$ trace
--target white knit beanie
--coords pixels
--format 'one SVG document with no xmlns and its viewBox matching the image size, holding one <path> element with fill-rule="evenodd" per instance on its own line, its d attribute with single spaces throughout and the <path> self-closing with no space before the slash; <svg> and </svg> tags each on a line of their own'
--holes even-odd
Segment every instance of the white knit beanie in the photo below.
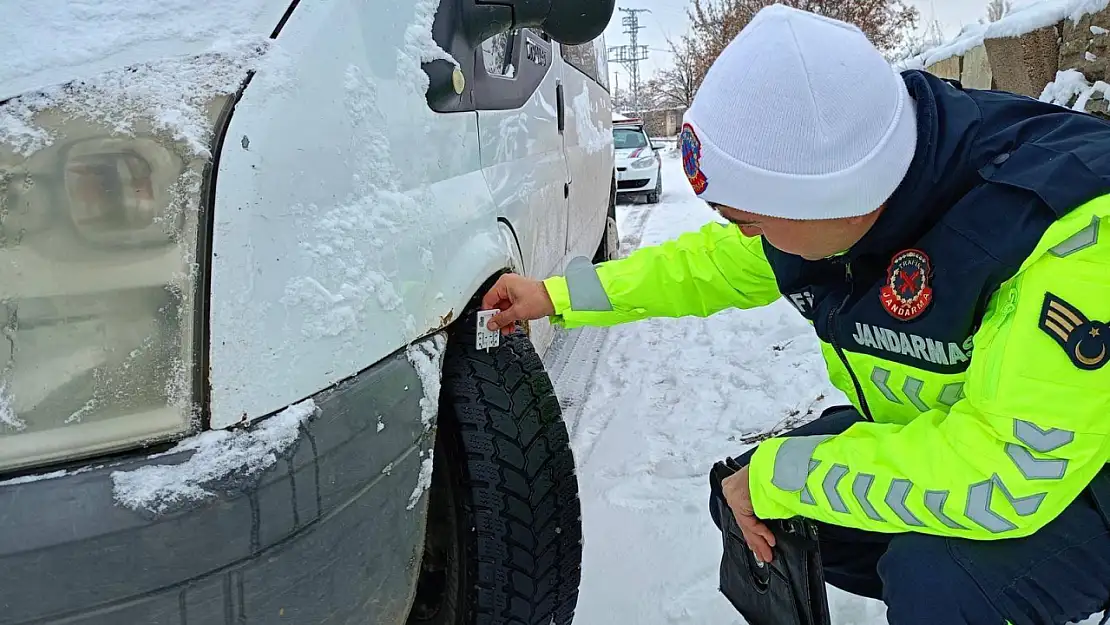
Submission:
<svg viewBox="0 0 1110 625">
<path fill-rule="evenodd" d="M 902 79 L 856 26 L 778 4 L 763 8 L 714 61 L 685 116 L 680 141 L 685 171 L 697 195 L 703 200 L 762 215 L 794 219 L 840 218 L 865 214 L 878 209 L 893 193 L 905 175 L 915 152 L 917 135 L 915 105 Z"/>
</svg>

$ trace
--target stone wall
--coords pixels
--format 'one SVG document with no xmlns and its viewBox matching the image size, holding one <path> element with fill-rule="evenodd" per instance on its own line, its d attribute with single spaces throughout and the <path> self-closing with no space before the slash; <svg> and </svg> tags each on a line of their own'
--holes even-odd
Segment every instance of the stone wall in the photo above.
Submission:
<svg viewBox="0 0 1110 625">
<path fill-rule="evenodd" d="M 982 89 L 1001 89 L 1040 99 L 1046 86 L 1057 79 L 1057 72 L 1074 69 L 1081 73 L 1089 85 L 1101 81 L 1110 82 L 1110 8 L 1080 17 L 1078 23 L 1066 18 L 1054 24 L 1017 36 L 985 37 L 982 44 L 969 49 L 960 55 L 932 61 L 925 69 L 937 76 L 959 80 L 966 87 Z M 1104 94 L 1096 91 L 1072 95 L 1070 101 L 1058 103 L 1070 107 L 1078 103 L 1089 112 L 1106 116 L 1107 105 Z"/>
<path fill-rule="evenodd" d="M 669 137 L 677 135 L 681 127 L 683 115 L 687 111 L 685 107 L 645 110 L 641 116 L 645 123 L 645 127 L 650 137 Z"/>
</svg>

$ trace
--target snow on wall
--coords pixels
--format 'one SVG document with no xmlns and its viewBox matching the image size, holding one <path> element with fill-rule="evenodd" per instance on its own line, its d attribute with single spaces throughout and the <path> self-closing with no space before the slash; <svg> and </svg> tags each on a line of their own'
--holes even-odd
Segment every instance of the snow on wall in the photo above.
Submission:
<svg viewBox="0 0 1110 625">
<path fill-rule="evenodd" d="M 114 485 L 114 495 L 117 503 L 133 510 L 143 509 L 161 513 L 180 503 L 203 500 L 215 495 L 204 487 L 206 483 L 226 478 L 233 474 L 254 474 L 275 465 L 280 455 L 298 439 L 301 425 L 317 411 L 317 405 L 310 399 L 292 406 L 260 423 L 252 429 L 231 431 L 221 430 L 207 431 L 182 441 L 164 455 L 190 451 L 194 452 L 188 460 L 179 464 L 150 465 L 129 471 L 116 471 L 111 474 Z"/>
<path fill-rule="evenodd" d="M 894 67 L 899 70 L 914 69 L 923 69 L 945 59 L 963 55 L 970 50 L 983 44 L 985 39 L 1017 37 L 1047 26 L 1051 26 L 1065 19 L 1077 22 L 1085 15 L 1103 10 L 1110 4 L 1110 0 L 1026 0 L 1016 4 L 1009 14 L 997 21 L 987 24 L 971 24 L 964 27 L 957 35 L 947 42 L 913 57 L 895 63 Z"/>
<path fill-rule="evenodd" d="M 1076 23 L 1085 15 L 1103 10 L 1110 4 L 1110 0 L 1022 0 L 1016 3 L 1009 15 L 991 24 L 987 31 L 987 38 L 1019 36 L 1037 29 L 1052 25 L 1065 19 Z"/>
<path fill-rule="evenodd" d="M 1093 95 L 1101 93 L 1105 96 L 1110 94 L 1110 84 L 1100 80 L 1090 84 L 1082 72 L 1072 69 L 1057 72 L 1055 80 L 1047 84 L 1039 98 L 1043 102 L 1047 102 L 1067 107 L 1072 98 L 1078 96 L 1071 108 L 1078 111 L 1086 111 L 1086 106 Z"/>
</svg>

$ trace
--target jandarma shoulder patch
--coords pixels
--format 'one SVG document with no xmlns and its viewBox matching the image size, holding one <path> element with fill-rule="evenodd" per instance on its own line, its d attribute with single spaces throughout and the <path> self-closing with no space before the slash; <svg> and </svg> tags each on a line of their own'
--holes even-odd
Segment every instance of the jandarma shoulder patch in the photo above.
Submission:
<svg viewBox="0 0 1110 625">
<path fill-rule="evenodd" d="M 1056 295 L 1046 292 L 1038 326 L 1059 344 L 1076 367 L 1086 370 L 1098 370 L 1110 361 L 1110 325 L 1104 322 L 1090 320 L 1075 307 Z"/>
</svg>

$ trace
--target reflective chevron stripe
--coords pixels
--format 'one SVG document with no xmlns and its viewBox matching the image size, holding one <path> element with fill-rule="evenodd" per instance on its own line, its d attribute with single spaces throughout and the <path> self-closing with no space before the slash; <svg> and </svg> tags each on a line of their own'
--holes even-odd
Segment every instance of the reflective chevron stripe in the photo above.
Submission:
<svg viewBox="0 0 1110 625">
<path fill-rule="evenodd" d="M 903 394 L 910 403 L 921 412 L 929 411 L 930 407 L 921 396 L 925 386 L 925 381 L 908 375 L 904 380 L 901 390 Z M 872 370 L 870 378 L 875 387 L 881 392 L 886 399 L 894 403 L 903 404 L 903 401 L 890 385 L 891 371 L 876 365 Z M 944 385 L 938 394 L 936 401 L 940 404 L 951 407 L 963 397 L 964 382 L 952 382 Z"/>
<path fill-rule="evenodd" d="M 800 497 L 801 502 L 810 505 L 817 505 L 809 489 L 808 485 L 803 485 Z M 808 473 L 810 474 L 817 469 L 821 462 L 815 459 L 810 459 L 808 466 Z"/>
<path fill-rule="evenodd" d="M 1016 525 L 991 510 L 990 505 L 996 488 L 1015 510 L 1019 516 L 1029 516 L 1036 512 L 1047 493 L 1039 493 L 1022 498 L 1014 498 L 1005 486 L 998 475 L 994 474 L 991 479 L 971 486 L 968 496 L 965 509 L 965 516 L 969 519 L 985 529 L 995 534 L 1016 529 Z"/>
<path fill-rule="evenodd" d="M 1072 442 L 1075 436 L 1074 432 L 1055 428 L 1044 430 L 1035 424 L 1027 421 L 1015 420 L 1014 425 L 1014 437 L 1033 450 L 1043 453 L 1051 452 Z"/>
<path fill-rule="evenodd" d="M 1041 453 L 1051 452 L 1072 442 L 1076 433 L 1056 428 L 1044 429 L 1028 421 L 1014 420 L 1014 437 L 1025 446 L 1012 443 L 1005 445 L 1006 452 L 1024 477 L 1029 480 L 1060 479 L 1066 473 L 1067 463 L 1065 459 L 1043 459 L 1034 457 L 1031 450 Z M 1036 514 L 1047 494 L 1043 492 L 1019 498 L 1012 495 L 998 475 L 994 474 L 990 479 L 970 486 L 964 508 L 964 517 L 979 527 L 996 534 L 1017 529 L 1015 524 L 990 508 L 995 494 L 999 493 L 1021 517 Z M 812 456 L 818 445 L 833 437 L 829 435 L 787 437 L 776 451 L 772 482 L 780 490 L 799 492 L 800 501 L 807 505 L 817 505 L 807 480 L 822 464 Z M 907 526 L 925 527 L 926 523 L 907 507 L 914 485 L 909 479 L 892 479 L 883 500 L 887 508 Z M 834 463 L 823 478 L 820 487 L 832 511 L 842 514 L 852 514 L 839 488 L 852 471 L 848 464 Z M 945 506 L 951 494 L 949 490 L 925 490 L 921 496 L 925 508 L 939 523 L 952 530 L 966 530 L 970 529 L 946 513 Z M 859 473 L 851 481 L 850 495 L 869 519 L 880 522 L 887 521 L 867 499 L 876 475 Z M 903 387 L 907 397 L 920 401 L 921 382 L 910 377 Z M 962 386 L 946 385 L 949 399 L 962 391 Z M 885 384 L 885 377 L 873 375 Z"/>
<path fill-rule="evenodd" d="M 1099 231 L 1100 221 L 1099 217 L 1094 215 L 1090 224 L 1077 233 L 1050 249 L 1049 252 L 1055 256 L 1063 258 L 1097 244 Z"/>
<path fill-rule="evenodd" d="M 1072 442 L 1075 436 L 1074 432 L 1053 428 L 1043 430 L 1035 424 L 1027 421 L 1015 420 L 1013 434 L 1025 447 L 1011 443 L 1006 444 L 1005 449 L 1007 454 L 1025 478 L 1031 480 L 1061 479 L 1065 476 L 1068 464 L 1067 459 L 1040 459 L 1033 456 L 1029 449 L 1042 453 L 1054 451 Z"/>
<path fill-rule="evenodd" d="M 1037 459 L 1026 448 L 1009 442 L 1005 447 L 1007 454 L 1025 478 L 1029 480 L 1061 479 L 1065 476 L 1068 463 L 1066 459 Z"/>
<path fill-rule="evenodd" d="M 903 479 L 894 479 L 891 483 L 884 501 L 891 510 L 905 523 L 912 526 L 923 526 L 926 525 L 908 509 L 905 504 L 908 498 L 909 493 L 913 485 L 911 481 Z"/>
<path fill-rule="evenodd" d="M 919 410 L 923 412 L 929 410 L 928 405 L 923 402 L 920 397 L 920 393 L 924 385 L 923 381 L 919 379 L 911 377 L 907 377 L 902 388 L 903 392 L 913 405 Z"/>
<path fill-rule="evenodd" d="M 868 517 L 873 520 L 880 521 L 886 520 L 876 511 L 867 498 L 871 487 L 875 479 L 875 475 L 864 473 L 858 473 L 853 481 L 852 492 L 854 497 Z"/>
<path fill-rule="evenodd" d="M 963 392 L 964 386 L 964 382 L 948 383 L 941 390 L 937 401 L 942 404 L 950 407 L 954 405 L 964 396 Z"/>
<path fill-rule="evenodd" d="M 888 382 L 891 372 L 876 365 L 872 371 L 871 376 L 871 380 L 883 395 L 891 402 L 901 404 L 902 402 L 889 387 Z"/>
<path fill-rule="evenodd" d="M 966 529 L 966 528 L 945 514 L 943 510 L 944 505 L 949 495 L 949 491 L 926 491 L 924 499 L 926 508 L 942 523 L 948 527 L 954 529 Z"/>
<path fill-rule="evenodd" d="M 786 438 L 777 450 L 774 462 L 774 468 L 771 481 L 774 486 L 784 491 L 795 492 L 803 490 L 809 474 L 815 467 L 811 465 L 811 460 L 814 450 L 818 445 L 831 437 L 831 435 L 819 435 L 817 436 L 803 436 Z"/>
<path fill-rule="evenodd" d="M 823 491 L 830 504 L 830 506 L 834 511 L 847 514 L 849 510 L 837 490 L 839 483 L 849 472 L 849 468 L 842 464 L 834 464 L 829 470 L 822 483 Z"/>
</svg>

